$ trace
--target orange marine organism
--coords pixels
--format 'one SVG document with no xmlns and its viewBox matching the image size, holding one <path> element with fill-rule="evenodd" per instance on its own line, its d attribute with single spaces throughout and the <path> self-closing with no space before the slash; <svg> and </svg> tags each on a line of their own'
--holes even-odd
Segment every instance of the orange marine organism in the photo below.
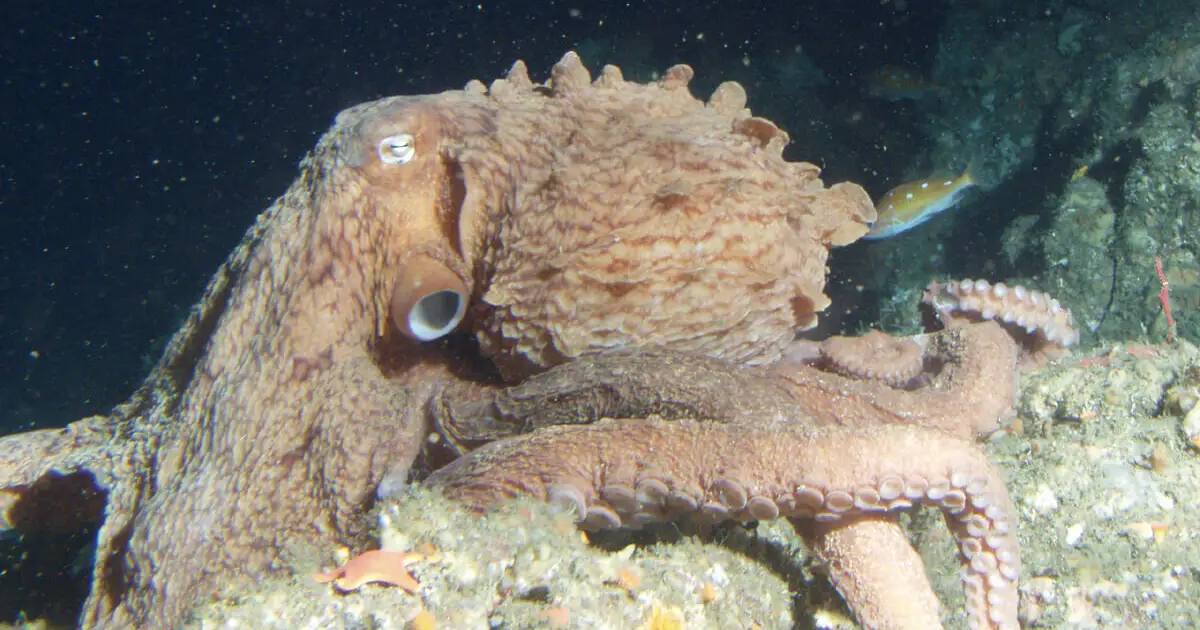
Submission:
<svg viewBox="0 0 1200 630">
<path fill-rule="evenodd" d="M 409 593 L 414 593 L 420 585 L 407 569 L 407 564 L 425 559 L 421 553 L 396 551 L 378 549 L 367 551 L 352 558 L 340 567 L 328 572 L 313 574 L 313 578 L 320 583 L 332 582 L 340 591 L 353 591 L 368 583 L 381 583 L 399 587 Z"/>
</svg>

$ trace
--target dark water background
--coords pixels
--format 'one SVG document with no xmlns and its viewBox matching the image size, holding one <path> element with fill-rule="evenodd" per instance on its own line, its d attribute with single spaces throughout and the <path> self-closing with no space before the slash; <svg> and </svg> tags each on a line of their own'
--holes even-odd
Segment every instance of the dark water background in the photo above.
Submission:
<svg viewBox="0 0 1200 630">
<path fill-rule="evenodd" d="M 753 108 L 779 121 L 797 140 L 788 157 L 821 162 L 831 180 L 850 179 L 869 185 L 884 166 L 868 142 L 843 136 L 836 120 L 796 110 L 797 86 L 782 84 L 769 73 L 771 63 L 799 45 L 829 79 L 817 92 L 820 104 L 834 112 L 843 99 L 858 100 L 862 75 L 884 63 L 927 65 L 933 54 L 941 4 L 928 1 L 902 14 L 886 3 L 686 3 L 482 2 L 352 3 L 309 1 L 273 3 L 99 2 L 59 3 L 5 2 L 0 55 L 0 434 L 66 423 L 87 414 L 103 413 L 134 390 L 211 275 L 253 220 L 295 178 L 298 162 L 341 108 L 380 96 L 459 88 L 470 78 L 494 79 L 516 59 L 525 59 L 535 80 L 543 80 L 549 68 L 567 49 L 582 49 L 589 65 L 615 60 L 631 79 L 685 61 L 697 69 L 693 90 L 700 96 L 728 77 L 745 82 Z"/>
</svg>

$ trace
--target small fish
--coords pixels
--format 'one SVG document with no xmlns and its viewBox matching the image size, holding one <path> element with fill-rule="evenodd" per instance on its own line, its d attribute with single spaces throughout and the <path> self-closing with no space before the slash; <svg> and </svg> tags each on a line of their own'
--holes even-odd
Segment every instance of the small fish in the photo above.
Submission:
<svg viewBox="0 0 1200 630">
<path fill-rule="evenodd" d="M 929 220 L 939 213 L 952 208 L 961 198 L 969 188 L 975 185 L 969 168 L 956 178 L 936 177 L 905 183 L 890 190 L 876 203 L 877 219 L 864 239 L 873 240 L 889 238 L 913 228 Z"/>
</svg>

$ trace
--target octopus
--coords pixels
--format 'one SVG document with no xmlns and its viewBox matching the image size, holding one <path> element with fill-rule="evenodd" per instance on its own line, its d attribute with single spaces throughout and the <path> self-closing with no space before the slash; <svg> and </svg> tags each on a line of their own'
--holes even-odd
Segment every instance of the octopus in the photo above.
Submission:
<svg viewBox="0 0 1200 630">
<path fill-rule="evenodd" d="M 434 430 L 463 453 L 427 481 L 480 509 L 513 494 L 530 494 L 574 509 L 587 529 L 688 517 L 710 520 L 788 518 L 831 568 L 832 579 L 864 624 L 876 627 L 936 627 L 938 606 L 916 556 L 896 523 L 896 512 L 920 504 L 943 510 L 960 546 L 971 616 L 980 627 L 1015 627 L 1019 562 L 1015 517 L 1002 480 L 972 439 L 995 428 L 1011 402 L 1017 346 L 995 321 L 964 323 L 927 336 L 795 342 L 796 331 L 812 327 L 830 299 L 823 293 L 828 252 L 865 234 L 875 213 L 865 191 L 850 182 L 826 187 L 814 165 L 782 159 L 787 133 L 749 111 L 742 86 L 727 81 L 702 102 L 687 89 L 692 68 L 674 65 L 652 83 L 627 82 L 613 65 L 595 77 L 569 52 L 538 85 L 518 61 L 504 78 L 438 94 L 384 98 L 343 110 L 302 164 L 298 179 L 254 224 L 214 277 L 142 386 L 116 409 L 69 425 L 0 438 L 0 528 L 27 530 L 98 524 L 90 590 L 79 620 L 80 627 L 174 627 L 200 602 L 237 591 L 286 566 L 296 546 L 365 545 L 369 510 L 382 492 L 413 475 Z M 863 349 L 902 367 L 889 376 L 861 371 L 846 357 Z"/>
</svg>

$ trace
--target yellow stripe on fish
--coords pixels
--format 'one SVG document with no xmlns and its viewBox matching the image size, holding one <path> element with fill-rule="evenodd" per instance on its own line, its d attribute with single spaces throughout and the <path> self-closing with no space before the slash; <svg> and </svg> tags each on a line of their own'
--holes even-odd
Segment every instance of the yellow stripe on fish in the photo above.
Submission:
<svg viewBox="0 0 1200 630">
<path fill-rule="evenodd" d="M 885 239 L 914 228 L 955 205 L 969 188 L 975 185 L 969 169 L 956 178 L 936 177 L 905 183 L 890 190 L 876 203 L 877 219 L 864 239 L 871 240 Z"/>
</svg>

